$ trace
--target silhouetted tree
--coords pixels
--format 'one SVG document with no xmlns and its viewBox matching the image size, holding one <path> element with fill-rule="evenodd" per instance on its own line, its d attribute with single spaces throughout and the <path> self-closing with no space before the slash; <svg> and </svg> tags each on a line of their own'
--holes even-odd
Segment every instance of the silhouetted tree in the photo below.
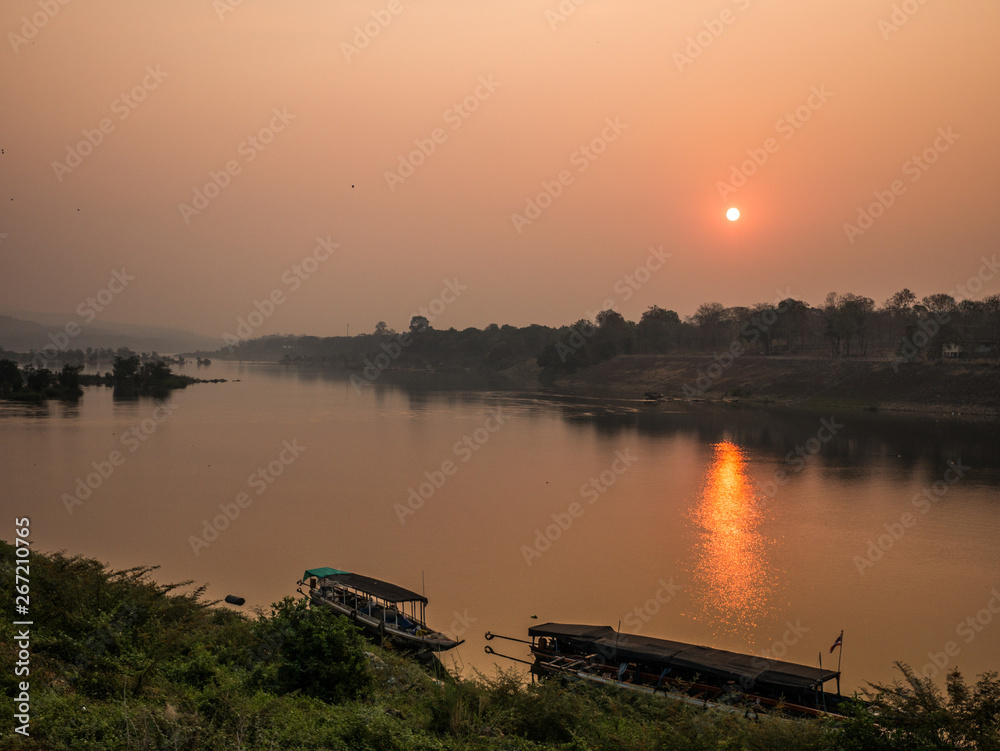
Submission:
<svg viewBox="0 0 1000 751">
<path fill-rule="evenodd" d="M 68 398 L 78 397 L 83 394 L 80 385 L 80 373 L 83 369 L 83 365 L 75 365 L 65 364 L 57 377 L 57 381 L 61 391 L 61 396 Z"/>
<path fill-rule="evenodd" d="M 0 396 L 6 396 L 21 389 L 24 383 L 23 376 L 16 362 L 8 359 L 2 359 L 0 362 Z"/>
<path fill-rule="evenodd" d="M 114 389 L 130 389 L 134 387 L 136 378 L 140 365 L 140 357 L 133 353 L 126 355 L 116 355 L 112 362 L 113 370 Z"/>
<path fill-rule="evenodd" d="M 778 335 L 777 326 L 781 320 L 781 314 L 776 306 L 769 303 L 759 303 L 752 308 L 752 316 L 749 321 L 754 330 L 759 333 L 758 340 L 764 350 L 764 355 L 770 355 L 772 351 L 772 343 Z"/>
<path fill-rule="evenodd" d="M 916 301 L 916 296 L 909 289 L 905 288 L 891 295 L 882 306 L 882 311 L 886 316 L 887 343 L 893 350 L 899 345 L 902 333 L 912 321 L 913 313 L 913 306 Z"/>
<path fill-rule="evenodd" d="M 23 375 L 26 387 L 32 391 L 44 393 L 52 386 L 54 379 L 54 374 L 47 368 L 36 368 L 30 365 L 24 368 Z"/>
<path fill-rule="evenodd" d="M 1000 294 L 995 294 L 988 297 L 983 301 L 984 305 L 985 329 L 987 333 L 986 337 L 992 344 L 994 356 L 1000 361 Z"/>
<path fill-rule="evenodd" d="M 719 339 L 719 331 L 724 320 L 726 308 L 720 303 L 714 302 L 701 304 L 690 321 L 697 327 L 700 346 L 704 349 L 714 347 Z"/>
<path fill-rule="evenodd" d="M 949 314 L 955 311 L 956 307 L 956 300 L 950 295 L 942 293 L 925 296 L 921 301 L 922 306 L 929 312 L 935 314 Z"/>
<path fill-rule="evenodd" d="M 588 346 L 594 350 L 590 354 L 590 362 L 598 362 L 612 358 L 619 354 L 628 354 L 634 351 L 635 343 L 635 324 L 628 322 L 619 312 L 609 309 L 596 314 L 597 332 Z"/>
<path fill-rule="evenodd" d="M 681 324 L 680 318 L 676 312 L 664 309 L 654 305 L 649 307 L 642 315 L 637 327 L 637 332 L 640 352 L 649 353 L 666 353 L 676 342 L 676 333 Z"/>
<path fill-rule="evenodd" d="M 874 302 L 869 298 L 847 293 L 839 296 L 832 292 L 827 297 L 824 310 L 825 322 L 824 336 L 830 341 L 834 356 L 846 355 L 850 356 L 852 342 L 857 339 L 861 354 L 866 354 L 869 338 L 869 322 L 874 309 Z"/>
<path fill-rule="evenodd" d="M 850 355 L 850 341 L 856 337 L 861 356 L 866 355 L 870 336 L 869 323 L 875 308 L 874 301 L 869 298 L 847 293 L 839 298 L 839 312 L 848 333 L 846 353 Z"/>
<path fill-rule="evenodd" d="M 141 390 L 160 384 L 170 378 L 173 374 L 168 365 L 161 360 L 145 363 L 139 370 L 136 376 L 136 380 Z"/>
<path fill-rule="evenodd" d="M 809 333 L 809 317 L 811 310 L 810 306 L 804 302 L 791 298 L 787 298 L 779 303 L 780 316 L 774 325 L 774 337 L 783 339 L 790 350 L 796 351 L 796 339 L 800 348 L 804 348 L 806 344 L 806 338 Z"/>
</svg>

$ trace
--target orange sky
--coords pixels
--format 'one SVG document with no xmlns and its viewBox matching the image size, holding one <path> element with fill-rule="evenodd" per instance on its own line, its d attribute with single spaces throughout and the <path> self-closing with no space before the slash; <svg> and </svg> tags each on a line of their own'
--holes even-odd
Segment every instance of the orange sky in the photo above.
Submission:
<svg viewBox="0 0 1000 751">
<path fill-rule="evenodd" d="M 412 314 L 438 300 L 434 327 L 571 323 L 612 303 L 634 321 L 653 303 L 689 315 L 705 300 L 734 305 L 774 300 L 778 291 L 819 305 L 828 291 L 855 292 L 881 301 L 904 285 L 921 296 L 962 285 L 997 249 L 1000 106 L 1000 5 L 991 1 L 845 0 L 835 3 L 722 0 L 676 3 L 618 0 L 499 2 L 444 0 L 347 1 L 181 0 L 175 2 L 10 0 L 2 8 L 0 159 L 0 311 L 74 311 L 122 269 L 134 278 L 95 319 L 173 325 L 220 337 L 272 296 L 278 303 L 254 334 L 370 332 L 379 319 L 403 329 Z M 890 205 L 861 235 L 845 230 L 878 191 Z M 195 214 L 194 190 L 205 188 L 213 172 L 225 186 Z M 547 192 L 539 212 L 527 215 L 527 201 Z M 730 204 L 744 212 L 737 224 L 724 219 Z M 979 295 L 1000 291 L 1000 274 Z M 328 255 L 316 238 L 340 245 Z M 933 164 L 911 161 L 926 151 Z"/>
</svg>

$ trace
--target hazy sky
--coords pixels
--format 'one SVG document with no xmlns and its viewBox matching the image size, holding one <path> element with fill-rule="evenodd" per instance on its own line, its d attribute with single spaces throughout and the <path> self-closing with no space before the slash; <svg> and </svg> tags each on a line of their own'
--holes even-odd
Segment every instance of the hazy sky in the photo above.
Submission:
<svg viewBox="0 0 1000 751">
<path fill-rule="evenodd" d="M 854 292 L 882 301 L 904 285 L 922 296 L 964 284 L 997 249 L 1000 176 L 1000 5 L 993 0 L 842 0 L 818 3 L 787 0 L 560 0 L 513 2 L 478 0 L 180 0 L 162 1 L 6 0 L 0 13 L 5 46 L 0 51 L 0 310 L 75 312 L 89 297 L 106 302 L 95 320 L 173 325 L 220 337 L 258 308 L 271 313 L 252 333 L 351 334 L 370 331 L 379 319 L 400 330 L 421 307 L 431 306 L 434 328 L 569 323 L 608 306 L 635 320 L 653 303 L 689 316 L 702 301 L 749 305 L 788 294 L 818 305 L 829 291 Z M 857 223 L 878 192 L 889 207 Z M 724 218 L 730 205 L 743 211 L 737 223 Z M 1000 274 L 979 295 L 1000 291 Z"/>
</svg>

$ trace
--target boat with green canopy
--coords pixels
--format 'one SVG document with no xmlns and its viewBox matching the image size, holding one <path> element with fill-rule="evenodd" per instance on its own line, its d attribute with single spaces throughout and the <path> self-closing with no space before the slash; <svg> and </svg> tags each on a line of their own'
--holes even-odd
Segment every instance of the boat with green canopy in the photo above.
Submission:
<svg viewBox="0 0 1000 751">
<path fill-rule="evenodd" d="M 456 647 L 465 640 L 455 640 L 446 634 L 432 630 L 426 625 L 425 610 L 428 601 L 425 596 L 391 583 L 358 574 L 327 567 L 307 569 L 299 583 L 299 592 L 308 596 L 313 604 L 327 607 L 352 620 L 371 638 L 391 642 L 399 647 L 423 651 L 442 652 Z M 308 592 L 303 592 L 301 586 L 308 586 Z"/>
</svg>

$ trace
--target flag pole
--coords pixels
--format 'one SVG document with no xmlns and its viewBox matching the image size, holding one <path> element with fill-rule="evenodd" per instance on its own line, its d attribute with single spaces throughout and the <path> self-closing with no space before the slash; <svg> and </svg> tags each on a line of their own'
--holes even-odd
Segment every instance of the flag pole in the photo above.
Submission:
<svg viewBox="0 0 1000 751">
<path fill-rule="evenodd" d="M 841 695 L 840 675 L 841 671 L 841 665 L 843 649 L 843 629 L 840 638 L 840 648 L 838 656 L 837 684 L 837 691 L 838 695 Z"/>
<path fill-rule="evenodd" d="M 820 681 L 821 703 L 822 703 L 823 711 L 826 711 L 825 686 L 821 676 Z M 819 653 L 819 662 L 820 672 L 822 677 L 822 650 Z"/>
</svg>

